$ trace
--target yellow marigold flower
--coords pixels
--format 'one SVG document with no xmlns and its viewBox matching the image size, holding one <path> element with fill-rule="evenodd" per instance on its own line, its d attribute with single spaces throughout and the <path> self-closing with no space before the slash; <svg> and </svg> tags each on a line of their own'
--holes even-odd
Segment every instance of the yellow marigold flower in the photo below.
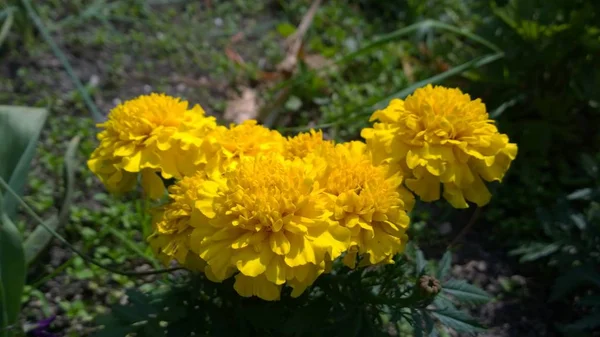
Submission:
<svg viewBox="0 0 600 337">
<path fill-rule="evenodd" d="M 188 110 L 188 102 L 162 94 L 150 94 L 133 99 L 117 106 L 109 113 L 107 121 L 98 125 L 103 130 L 97 135 L 100 143 L 88 162 L 90 169 L 99 177 L 109 190 L 118 193 L 125 192 L 133 188 L 138 173 L 142 172 L 142 184 L 147 194 L 152 198 L 163 196 L 164 188 L 162 181 L 155 172 L 162 174 L 163 178 L 179 178 L 194 171 L 193 165 L 196 160 L 189 160 L 199 151 L 189 151 L 191 146 L 199 147 L 202 141 L 197 135 L 207 133 L 216 128 L 216 121 L 214 117 L 206 117 L 201 107 L 197 106 Z"/>
<path fill-rule="evenodd" d="M 364 129 L 361 134 L 367 141 L 377 163 L 384 162 L 399 170 L 410 173 L 405 185 L 426 201 L 438 200 L 440 196 L 440 182 L 444 188 L 443 195 L 454 208 L 468 208 L 467 200 L 482 206 L 490 201 L 491 195 L 483 181 L 501 181 L 517 153 L 517 145 L 509 142 L 508 136 L 499 132 L 493 121 L 489 119 L 485 105 L 478 99 L 472 101 L 468 94 L 463 94 L 461 90 L 429 85 L 417 90 L 404 101 L 397 99 L 392 100 L 387 108 L 375 112 L 371 117 L 371 121 L 378 120 L 372 128 Z"/>
<path fill-rule="evenodd" d="M 329 196 L 334 219 L 351 231 L 351 241 L 349 250 L 344 259 L 344 263 L 350 267 L 355 268 L 357 253 L 364 256 L 363 265 L 382 263 L 390 263 L 394 255 L 402 251 L 409 238 L 405 233 L 409 225 L 409 218 L 405 211 L 413 207 L 414 199 L 413 195 L 401 186 L 402 178 L 398 173 L 392 173 L 386 165 L 375 166 L 363 142 L 352 142 L 337 145 L 333 148 L 326 149 L 323 154 L 328 161 L 327 172 L 322 178 L 324 187 Z"/>
<path fill-rule="evenodd" d="M 261 153 L 273 152 L 283 154 L 285 150 L 285 138 L 278 132 L 257 124 L 256 120 L 248 120 L 238 125 L 233 124 L 228 128 L 224 128 L 212 133 L 207 141 L 203 152 L 214 154 L 211 158 L 206 159 L 206 169 L 209 174 L 213 176 L 218 176 L 225 172 L 233 170 L 244 157 L 252 156 L 256 156 Z"/>
<path fill-rule="evenodd" d="M 238 272 L 235 288 L 243 296 L 257 296 L 267 300 L 274 300 L 282 284 L 287 284 L 293 288 L 292 296 L 299 296 L 325 269 L 325 262 L 335 259 L 347 249 L 350 235 L 347 229 L 330 220 L 332 214 L 327 208 L 327 198 L 316 180 L 319 172 L 312 172 L 301 159 L 288 160 L 276 153 L 241 158 L 236 169 L 225 173 L 225 179 L 209 179 L 201 183 L 204 192 L 199 194 L 195 206 L 208 220 L 208 224 L 191 217 L 190 222 L 194 229 L 190 239 L 191 247 L 207 264 L 206 271 L 219 281 L 227 278 Z"/>
<path fill-rule="evenodd" d="M 328 140 L 324 140 L 322 131 L 309 130 L 311 131 L 308 133 L 301 133 L 293 137 L 288 137 L 286 143 L 286 157 L 291 158 L 304 158 L 316 150 L 320 147 L 325 143 L 333 144 L 333 142 Z"/>
<path fill-rule="evenodd" d="M 200 171 L 197 177 L 186 177 L 169 187 L 169 192 L 170 202 L 154 211 L 153 222 L 154 232 L 148 239 L 149 244 L 155 253 L 164 264 L 168 264 L 170 261 L 175 260 L 186 267 L 193 263 L 199 264 L 194 259 L 200 260 L 196 254 L 189 254 L 190 250 L 190 238 L 193 228 L 190 223 L 191 218 L 195 221 L 207 223 L 208 219 L 203 216 L 198 210 L 194 209 L 200 193 L 204 192 L 204 174 Z M 204 269 L 196 267 L 191 269 Z"/>
</svg>

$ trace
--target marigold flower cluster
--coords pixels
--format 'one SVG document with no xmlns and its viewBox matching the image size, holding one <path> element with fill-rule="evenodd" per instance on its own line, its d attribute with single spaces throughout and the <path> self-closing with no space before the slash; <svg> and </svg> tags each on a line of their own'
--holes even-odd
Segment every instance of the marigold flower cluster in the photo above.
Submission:
<svg viewBox="0 0 600 337">
<path fill-rule="evenodd" d="M 501 181 L 517 153 L 517 145 L 509 142 L 508 135 L 500 134 L 494 123 L 487 114 L 485 105 L 478 99 L 472 101 L 468 94 L 463 94 L 461 90 L 429 85 L 417 90 L 405 100 L 393 99 L 385 109 L 377 111 L 371 116 L 371 121 L 379 121 L 371 128 L 363 129 L 361 133 L 372 152 L 376 164 L 385 163 L 406 175 L 406 186 L 424 201 L 430 202 L 440 198 L 440 187 L 443 186 L 443 196 L 454 208 L 468 208 L 468 200 L 480 206 L 486 205 L 491 200 L 491 195 L 483 181 Z"/>
<path fill-rule="evenodd" d="M 227 127 L 219 125 L 198 106 L 190 108 L 187 102 L 161 94 L 146 95 L 123 103 L 111 111 L 98 136 L 100 143 L 87 164 L 110 191 L 118 194 L 132 191 L 139 180 L 146 198 L 161 200 L 153 215 L 154 232 L 147 240 L 162 262 L 168 264 L 174 261 L 191 270 L 205 273 L 210 280 L 218 282 L 234 277 L 234 288 L 242 296 L 278 300 L 284 286 L 292 288 L 291 296 L 300 296 L 321 274 L 331 272 L 333 260 L 340 259 L 350 268 L 394 262 L 393 257 L 403 251 L 408 240 L 409 212 L 414 204 L 413 192 L 426 202 L 440 198 L 440 182 L 444 187 L 444 196 L 454 207 L 467 207 L 467 200 L 482 205 L 490 200 L 484 181 L 500 180 L 516 154 L 516 145 L 509 143 L 507 136 L 499 134 L 479 101 L 474 101 L 456 89 L 426 87 L 418 90 L 405 101 L 393 100 L 388 108 L 374 113 L 371 120 L 379 120 L 372 129 L 364 129 L 362 133 L 367 142 L 355 141 L 337 144 L 324 138 L 320 130 L 287 137 L 251 121 Z M 167 190 L 164 182 L 172 183 Z"/>
</svg>

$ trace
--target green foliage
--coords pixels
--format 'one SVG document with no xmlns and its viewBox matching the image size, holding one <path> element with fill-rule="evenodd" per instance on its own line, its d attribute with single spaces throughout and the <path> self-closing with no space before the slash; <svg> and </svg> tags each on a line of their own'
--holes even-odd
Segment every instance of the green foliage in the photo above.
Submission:
<svg viewBox="0 0 600 337">
<path fill-rule="evenodd" d="M 482 97 L 505 132 L 519 145 L 519 154 L 503 184 L 503 188 L 498 190 L 491 208 L 486 213 L 488 220 L 500 223 L 494 232 L 504 240 L 516 237 L 524 241 L 538 239 L 540 218 L 524 215 L 522 209 L 535 209 L 539 215 L 545 214 L 567 190 L 576 191 L 596 184 L 585 172 L 582 153 L 594 159 L 598 153 L 599 134 L 594 126 L 599 124 L 598 103 L 600 99 L 597 88 L 600 83 L 600 29 L 599 23 L 600 8 L 597 2 L 581 0 L 538 1 L 534 0 L 512 0 L 503 4 L 492 2 L 490 6 L 482 5 L 473 11 L 488 19 L 477 28 L 476 32 L 500 47 L 505 53 L 505 57 L 492 65 L 479 69 L 470 76 L 472 84 L 467 91 L 478 97 Z M 555 247 L 542 247 L 549 252 Z"/>
<path fill-rule="evenodd" d="M 458 304 L 483 303 L 491 298 L 480 289 L 466 283 L 450 280 L 441 286 L 453 299 L 444 299 L 449 305 L 440 306 L 437 301 L 442 295 L 428 294 L 418 283 L 425 269 L 416 265 L 414 258 L 423 257 L 422 251 L 411 247 L 407 257 L 398 257 L 395 264 L 352 270 L 336 264 L 334 273 L 320 276 L 312 287 L 297 299 L 289 297 L 289 292 L 284 292 L 280 301 L 268 302 L 253 298 L 242 298 L 233 290 L 232 279 L 219 283 L 210 282 L 201 274 L 179 280 L 174 285 L 165 285 L 148 294 L 133 290 L 128 292 L 128 304 L 114 307 L 111 313 L 97 318 L 97 323 L 104 327 L 94 336 L 104 337 L 135 333 L 139 336 L 177 336 L 198 335 L 221 336 L 386 336 L 385 330 L 397 326 L 404 320 L 413 324 L 416 334 L 423 333 L 430 335 L 434 329 L 434 320 L 439 322 L 437 329 L 451 328 L 457 331 L 472 333 L 482 330 L 482 326 L 465 312 L 457 309 Z"/>
<path fill-rule="evenodd" d="M 26 266 L 20 233 L 6 213 L 2 212 L 0 226 L 0 336 L 7 337 L 11 337 L 16 329 L 13 325 L 17 320 L 21 305 L 21 296 L 25 282 Z"/>
<path fill-rule="evenodd" d="M 9 106 L 0 106 L 0 143 L 2 146 L 0 149 L 0 177 L 6 180 L 9 184 L 17 193 L 22 194 L 25 187 L 27 175 L 31 161 L 35 151 L 38 139 L 47 116 L 47 111 L 44 109 Z M 11 219 L 16 213 L 16 208 L 17 202 L 11 195 L 5 195 L 2 201 L 1 208 Z"/>
<path fill-rule="evenodd" d="M 64 159 L 64 171 L 63 175 L 64 185 L 64 191 L 58 216 L 51 218 L 48 222 L 48 226 L 56 231 L 60 225 L 66 223 L 70 214 L 71 206 L 73 200 L 75 183 L 75 168 L 77 164 L 75 160 L 75 154 L 80 140 L 78 136 L 72 139 L 67 148 Z M 24 242 L 26 261 L 28 265 L 38 258 L 40 254 L 49 244 L 53 237 L 51 232 L 42 226 L 37 226 Z"/>
<path fill-rule="evenodd" d="M 0 178 L 6 181 L 12 189 L 22 193 L 25 187 L 27 174 L 36 146 L 38 138 L 48 112 L 44 109 L 39 109 L 5 106 L 0 106 L 0 155 Z M 21 304 L 21 296 L 24 286 L 26 265 L 24 249 L 21 235 L 11 219 L 15 216 L 17 208 L 17 201 L 13 196 L 0 193 L 0 215 L 1 219 L 0 230 L 0 336 L 12 336 L 14 329 L 12 325 L 16 323 Z"/>
<path fill-rule="evenodd" d="M 446 328 L 450 328 L 457 332 L 472 334 L 485 331 L 485 328 L 474 318 L 465 311 L 458 308 L 462 306 L 467 307 L 481 305 L 491 301 L 492 297 L 483 290 L 463 280 L 448 279 L 444 281 L 448 276 L 450 270 L 452 259 L 452 253 L 447 250 L 439 261 L 430 261 L 427 265 L 436 265 L 438 279 L 441 284 L 441 292 L 437 294 L 431 303 L 433 305 L 420 308 L 413 308 L 411 311 L 411 320 L 414 330 L 415 336 L 436 336 L 443 333 Z M 416 271 L 419 275 L 420 265 L 424 259 L 422 250 L 416 249 L 414 253 L 416 260 Z M 440 325 L 434 325 L 434 321 L 440 322 Z"/>
</svg>

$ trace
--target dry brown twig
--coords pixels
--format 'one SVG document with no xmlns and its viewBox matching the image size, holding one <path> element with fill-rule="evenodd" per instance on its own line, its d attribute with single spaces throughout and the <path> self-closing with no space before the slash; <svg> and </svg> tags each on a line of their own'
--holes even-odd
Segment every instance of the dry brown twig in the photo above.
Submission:
<svg viewBox="0 0 600 337">
<path fill-rule="evenodd" d="M 285 59 L 276 66 L 277 70 L 290 74 L 294 72 L 298 62 L 298 56 L 302 46 L 304 38 L 307 32 L 322 1 L 323 0 L 314 0 L 311 6 L 304 16 L 296 31 L 286 39 L 287 51 Z"/>
</svg>

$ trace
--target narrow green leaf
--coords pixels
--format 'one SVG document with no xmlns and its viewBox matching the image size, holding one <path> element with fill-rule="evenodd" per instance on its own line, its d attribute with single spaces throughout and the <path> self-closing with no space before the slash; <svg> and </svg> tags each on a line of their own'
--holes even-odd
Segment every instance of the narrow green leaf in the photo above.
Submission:
<svg viewBox="0 0 600 337">
<path fill-rule="evenodd" d="M 13 12 L 9 12 L 6 19 L 5 20 L 0 29 L 0 48 L 1 48 L 4 41 L 7 37 L 9 33 L 13 23 L 14 17 L 12 13 Z"/>
<path fill-rule="evenodd" d="M 0 106 L 0 177 L 7 181 L 10 187 L 19 195 L 23 192 L 25 186 L 30 164 L 37 146 L 37 141 L 44 123 L 47 117 L 47 109 L 10 106 Z M 11 219 L 16 213 L 17 200 L 11 195 L 6 195 L 3 200 L 0 206 Z"/>
<path fill-rule="evenodd" d="M 560 244 L 556 243 L 552 243 L 541 247 L 538 247 L 535 251 L 525 254 L 520 258 L 520 262 L 525 262 L 534 261 L 539 259 L 550 255 L 556 252 L 561 246 Z"/>
<path fill-rule="evenodd" d="M 2 213 L 0 221 L 0 281 L 1 287 L 0 296 L 0 336 L 12 336 L 7 327 L 17 322 L 18 317 L 21 305 L 21 298 L 24 288 L 26 273 L 26 268 L 21 236 L 18 230 L 6 213 Z"/>
<path fill-rule="evenodd" d="M 442 294 L 438 294 L 435 298 L 433 302 L 437 309 L 442 310 L 448 308 L 452 309 L 456 309 L 456 308 L 453 302 L 448 298 Z"/>
<path fill-rule="evenodd" d="M 453 329 L 458 332 L 468 333 L 473 334 L 477 332 L 482 332 L 486 330 L 472 317 L 467 313 L 462 311 L 451 309 L 443 309 L 445 310 L 433 311 L 431 312 L 433 316 L 439 320 L 441 324 Z"/>
<path fill-rule="evenodd" d="M 473 304 L 483 304 L 488 302 L 493 298 L 483 290 L 475 286 L 470 284 L 463 280 L 450 280 L 443 284 L 442 288 L 442 292 L 451 295 L 459 301 L 464 303 Z"/>
<path fill-rule="evenodd" d="M 76 153 L 80 139 L 77 135 L 68 144 L 64 159 L 63 177 L 64 191 L 58 217 L 47 220 L 46 224 L 55 231 L 61 226 L 68 221 L 71 205 L 73 200 L 75 181 L 75 170 L 77 166 L 76 159 Z M 28 265 L 35 261 L 39 255 L 48 245 L 51 241 L 53 237 L 52 233 L 42 226 L 38 225 L 25 241 L 24 245 L 26 260 Z"/>
<path fill-rule="evenodd" d="M 589 199 L 592 194 L 593 190 L 590 188 L 584 188 L 577 190 L 568 195 L 566 199 L 571 200 Z"/>
<path fill-rule="evenodd" d="M 435 333 L 436 331 L 434 327 L 434 321 L 432 317 L 429 313 L 429 312 L 425 310 L 421 310 L 421 314 L 424 319 L 425 323 L 425 332 L 431 336 L 429 337 L 437 335 Z"/>
<path fill-rule="evenodd" d="M 418 311 L 412 308 L 411 312 L 411 316 L 414 322 L 413 326 L 414 336 L 415 337 L 424 337 L 423 332 L 424 330 L 422 317 Z"/>
<path fill-rule="evenodd" d="M 437 279 L 441 281 L 446 278 L 450 270 L 452 261 L 452 252 L 450 251 L 446 251 L 439 262 L 437 272 Z"/>
<path fill-rule="evenodd" d="M 424 21 L 416 23 L 389 33 L 380 37 L 351 53 L 345 55 L 334 62 L 337 64 L 342 64 L 357 57 L 378 49 L 382 46 L 414 32 L 424 29 L 431 28 L 435 28 L 452 32 L 466 37 L 487 47 L 496 52 L 501 52 L 500 48 L 491 42 L 482 37 L 458 27 L 453 26 L 434 20 L 424 20 Z"/>
<path fill-rule="evenodd" d="M 68 75 L 79 92 L 90 112 L 94 120 L 99 123 L 103 121 L 104 118 L 91 98 L 88 92 L 79 79 L 76 74 L 67 58 L 60 48 L 54 40 L 38 15 L 33 8 L 29 0 L 21 0 L 29 17 L 30 17 L 32 21 L 50 47 L 65 69 Z"/>
<path fill-rule="evenodd" d="M 415 256 L 416 270 L 416 274 L 419 275 L 422 273 L 427 263 L 425 259 L 424 254 L 420 249 L 416 248 Z"/>
<path fill-rule="evenodd" d="M 438 83 L 453 76 L 460 74 L 469 69 L 473 68 L 477 68 L 493 62 L 504 57 L 504 53 L 494 53 L 479 57 L 455 67 L 452 68 L 442 73 L 433 76 L 425 80 L 419 81 L 404 89 L 381 100 L 374 105 L 373 106 L 368 113 L 370 113 L 374 110 L 378 110 L 383 108 L 388 105 L 389 101 L 396 98 L 404 98 L 414 92 L 415 90 L 428 84 Z"/>
<path fill-rule="evenodd" d="M 50 242 L 53 237 L 43 226 L 38 225 L 31 233 L 26 239 L 23 244 L 24 251 L 25 255 L 26 264 L 29 265 L 33 263 Z M 52 216 L 46 221 L 46 225 L 56 231 L 60 224 L 56 216 Z"/>
</svg>

